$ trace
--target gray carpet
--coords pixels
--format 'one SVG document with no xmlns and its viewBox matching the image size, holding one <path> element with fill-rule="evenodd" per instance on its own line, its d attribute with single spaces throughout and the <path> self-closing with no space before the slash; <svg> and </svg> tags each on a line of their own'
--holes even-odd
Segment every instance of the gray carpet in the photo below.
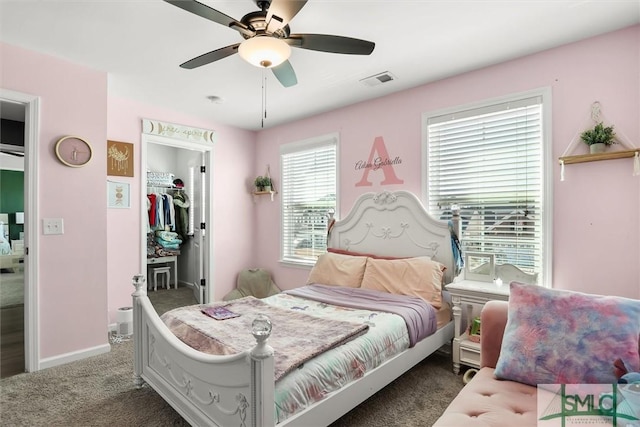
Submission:
<svg viewBox="0 0 640 427">
<path fill-rule="evenodd" d="M 132 379 L 133 365 L 133 344 L 131 340 L 112 344 L 112 352 L 65 365 L 0 380 L 0 425 L 7 426 L 187 426 L 186 422 L 154 391 L 148 387 L 138 390 L 133 387 Z M 436 353 L 419 364 L 372 397 L 334 423 L 332 427 L 360 426 L 375 427 L 404 426 L 431 426 L 462 387 L 462 376 L 451 373 L 451 355 Z M 167 298 L 189 300 L 189 293 L 180 289 L 165 291 Z M 149 295 L 160 306 L 163 294 L 158 291 Z M 159 313 L 165 311 L 156 307 Z"/>
<path fill-rule="evenodd" d="M 0 274 L 0 307 L 11 307 L 17 305 L 23 304 L 24 300 L 24 271 L 19 271 L 13 272 L 10 270 L 3 270 Z"/>
<path fill-rule="evenodd" d="M 197 303 L 196 299 L 191 288 L 183 286 L 180 286 L 176 289 L 173 288 L 169 289 L 159 289 L 156 291 L 150 290 L 147 294 L 157 313 L 160 315 L 174 308 L 192 305 Z"/>
</svg>

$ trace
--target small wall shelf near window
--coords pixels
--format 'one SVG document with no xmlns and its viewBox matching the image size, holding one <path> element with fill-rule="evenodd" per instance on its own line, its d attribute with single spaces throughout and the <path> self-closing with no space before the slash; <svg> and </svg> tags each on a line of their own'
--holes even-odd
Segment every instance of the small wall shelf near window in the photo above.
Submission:
<svg viewBox="0 0 640 427">
<path fill-rule="evenodd" d="M 271 177 L 270 165 L 267 165 L 266 173 L 264 176 L 260 175 L 255 178 L 254 183 L 255 187 L 253 193 L 252 191 L 253 196 L 259 196 L 268 195 L 270 196 L 272 203 L 274 200 L 274 195 L 278 193 L 274 182 Z M 255 203 L 255 197 L 254 198 Z"/>
<path fill-rule="evenodd" d="M 635 149 L 633 150 L 627 150 L 610 152 L 593 154 L 588 154 L 568 156 L 560 157 L 559 160 L 560 164 L 564 163 L 566 165 L 570 164 L 590 162 L 604 160 L 609 160 L 626 158 L 630 158 L 635 157 L 636 153 L 640 153 L 640 149 Z"/>
<path fill-rule="evenodd" d="M 253 196 L 261 196 L 270 195 L 271 200 L 273 203 L 274 199 L 274 195 L 277 194 L 277 191 L 255 191 L 251 194 L 253 194 Z"/>
<path fill-rule="evenodd" d="M 559 163 L 561 168 L 560 180 L 565 181 L 564 165 L 582 163 L 597 161 L 630 158 L 634 158 L 633 165 L 633 176 L 640 176 L 640 149 L 635 146 L 631 142 L 623 133 L 620 129 L 613 130 L 613 126 L 602 127 L 605 120 L 601 110 L 600 102 L 596 101 L 591 105 L 591 119 L 595 124 L 592 128 L 587 125 L 587 130 L 578 132 L 562 155 L 559 159 Z M 577 155 L 568 155 L 581 141 L 593 148 L 597 145 L 605 147 L 618 143 L 622 145 L 625 149 L 619 150 Z"/>
</svg>

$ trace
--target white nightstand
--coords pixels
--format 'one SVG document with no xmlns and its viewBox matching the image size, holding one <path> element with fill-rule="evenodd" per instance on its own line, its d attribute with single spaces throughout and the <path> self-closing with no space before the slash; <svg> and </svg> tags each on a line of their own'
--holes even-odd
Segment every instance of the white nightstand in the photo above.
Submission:
<svg viewBox="0 0 640 427">
<path fill-rule="evenodd" d="M 453 341 L 453 370 L 455 374 L 459 373 L 461 364 L 476 368 L 480 368 L 480 344 L 469 340 L 467 332 L 462 330 L 462 307 L 465 306 L 467 323 L 472 320 L 474 306 L 481 308 L 487 301 L 494 300 L 501 300 L 508 301 L 510 285 L 506 283 L 499 286 L 491 282 L 485 282 L 466 280 L 462 280 L 446 285 L 446 290 L 450 292 L 453 305 L 453 311 L 455 330 L 455 335 Z"/>
</svg>

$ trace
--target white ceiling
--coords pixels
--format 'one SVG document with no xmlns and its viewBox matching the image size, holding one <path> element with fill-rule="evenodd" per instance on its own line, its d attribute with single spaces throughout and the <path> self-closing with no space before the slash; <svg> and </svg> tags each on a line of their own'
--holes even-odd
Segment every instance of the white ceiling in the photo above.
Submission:
<svg viewBox="0 0 640 427">
<path fill-rule="evenodd" d="M 24 105 L 19 103 L 9 102 L 0 101 L 0 118 L 10 120 L 22 122 L 26 121 L 25 120 L 25 116 L 26 110 Z"/>
<path fill-rule="evenodd" d="M 370 56 L 340 55 L 294 48 L 290 59 L 298 78 L 297 86 L 283 88 L 271 73 L 267 72 L 267 117 L 263 126 L 269 127 L 405 89 L 632 25 L 640 22 L 640 0 L 310 0 L 290 23 L 291 33 L 316 33 L 340 35 L 373 41 L 377 45 Z M 0 39 L 6 43 L 49 54 L 108 73 L 109 95 L 130 98 L 241 128 L 254 130 L 261 129 L 261 70 L 246 63 L 237 55 L 191 70 L 179 68 L 180 63 L 202 54 L 243 40 L 236 31 L 187 12 L 161 0 L 0 0 Z M 259 10 L 253 0 L 201 1 L 239 21 L 245 13 Z M 374 87 L 365 86 L 358 80 L 386 71 L 391 72 L 398 80 Z M 221 96 L 223 103 L 212 103 L 207 96 Z"/>
</svg>

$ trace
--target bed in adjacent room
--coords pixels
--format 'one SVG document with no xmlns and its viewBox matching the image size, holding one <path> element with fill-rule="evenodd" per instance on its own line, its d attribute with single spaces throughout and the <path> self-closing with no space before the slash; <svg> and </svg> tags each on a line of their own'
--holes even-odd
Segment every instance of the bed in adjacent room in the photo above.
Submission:
<svg viewBox="0 0 640 427">
<path fill-rule="evenodd" d="M 8 238 L 8 230 L 7 226 L 4 222 L 0 221 L 0 270 L 11 270 L 12 272 L 16 272 L 22 268 L 24 260 L 24 252 L 22 249 L 18 251 L 11 247 Z M 0 214 L 6 217 L 8 214 Z"/>
<path fill-rule="evenodd" d="M 334 223 L 329 234 L 329 252 L 320 256 L 305 285 L 261 300 L 253 297 L 181 308 L 168 312 L 160 319 L 148 300 L 143 278 L 136 275 L 134 299 L 134 334 L 136 385 L 148 383 L 192 425 L 235 425 L 248 426 L 295 425 L 328 425 L 451 340 L 454 331 L 450 307 L 442 290 L 456 272 L 451 233 L 458 225 L 431 218 L 415 195 L 404 191 L 363 194 L 345 218 Z"/>
</svg>

